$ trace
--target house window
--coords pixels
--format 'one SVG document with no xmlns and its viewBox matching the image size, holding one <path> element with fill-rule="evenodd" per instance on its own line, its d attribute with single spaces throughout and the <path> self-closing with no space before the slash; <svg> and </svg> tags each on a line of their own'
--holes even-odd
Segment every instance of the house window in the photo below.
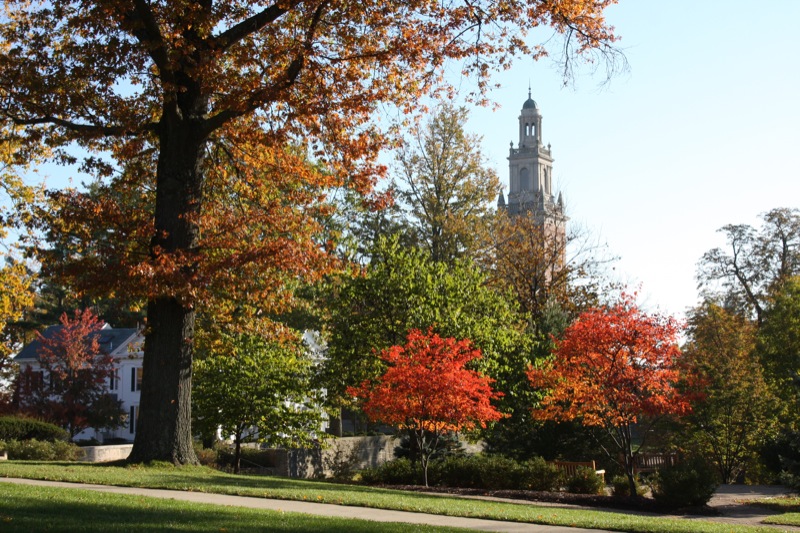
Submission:
<svg viewBox="0 0 800 533">
<path fill-rule="evenodd" d="M 135 434 L 136 427 L 138 420 L 138 406 L 131 406 L 129 413 L 129 428 L 130 434 Z"/>
<path fill-rule="evenodd" d="M 118 390 L 119 384 L 119 378 L 116 371 L 113 372 L 113 373 L 109 375 L 109 391 L 114 391 Z"/>
<path fill-rule="evenodd" d="M 141 391 L 142 373 L 142 367 L 131 368 L 131 392 Z"/>
</svg>

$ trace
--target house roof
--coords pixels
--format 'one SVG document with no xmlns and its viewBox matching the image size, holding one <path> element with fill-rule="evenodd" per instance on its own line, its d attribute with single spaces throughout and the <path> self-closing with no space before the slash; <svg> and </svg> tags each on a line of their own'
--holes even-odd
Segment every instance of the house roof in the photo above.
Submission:
<svg viewBox="0 0 800 533">
<path fill-rule="evenodd" d="M 134 328 L 111 328 L 107 323 L 104 328 L 92 334 L 99 337 L 98 341 L 102 350 L 107 353 L 111 353 L 121 346 L 131 341 L 138 333 L 138 329 Z M 18 362 L 27 361 L 35 361 L 41 345 L 39 338 L 24 346 L 22 350 L 15 356 L 14 360 Z M 54 325 L 47 328 L 42 333 L 43 338 L 50 339 L 64 326 L 60 325 Z"/>
</svg>

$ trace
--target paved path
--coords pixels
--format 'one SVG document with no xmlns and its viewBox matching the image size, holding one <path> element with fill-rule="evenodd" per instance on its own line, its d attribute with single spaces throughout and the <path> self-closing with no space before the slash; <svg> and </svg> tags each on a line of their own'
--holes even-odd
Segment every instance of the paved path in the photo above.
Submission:
<svg viewBox="0 0 800 533">
<path fill-rule="evenodd" d="M 276 500 L 260 498 L 180 491 L 58 482 L 11 478 L 0 478 L 0 482 L 40 486 L 73 488 L 120 494 L 136 495 L 203 503 L 302 513 L 313 515 L 361 519 L 382 522 L 396 522 L 453 527 L 492 532 L 527 533 L 576 533 L 597 532 L 601 530 L 593 530 L 564 527 L 445 516 L 429 514 L 307 502 L 286 500 Z"/>
<path fill-rule="evenodd" d="M 202 503 L 301 513 L 312 515 L 361 519 L 382 522 L 396 522 L 465 528 L 479 531 L 525 533 L 584 533 L 601 531 L 575 528 L 446 516 L 430 514 L 308 502 L 169 490 L 46 481 L 12 478 L 0 478 L 0 482 L 40 486 L 74 488 L 120 494 L 137 495 Z M 715 516 L 682 515 L 678 518 L 726 522 L 734 524 L 764 525 L 761 520 L 776 512 L 761 508 L 741 504 L 742 501 L 785 494 L 786 488 L 772 486 L 722 485 L 708 504 L 722 514 Z M 613 512 L 647 515 L 652 513 L 603 509 Z M 780 525 L 777 529 L 788 531 L 800 531 L 800 529 Z M 549 505 L 541 502 L 518 501 L 524 504 Z M 497 498 L 485 498 L 501 501 L 510 501 Z M 439 496 L 452 496 L 440 494 L 431 494 Z M 578 507 L 571 505 L 562 505 L 566 507 Z"/>
</svg>

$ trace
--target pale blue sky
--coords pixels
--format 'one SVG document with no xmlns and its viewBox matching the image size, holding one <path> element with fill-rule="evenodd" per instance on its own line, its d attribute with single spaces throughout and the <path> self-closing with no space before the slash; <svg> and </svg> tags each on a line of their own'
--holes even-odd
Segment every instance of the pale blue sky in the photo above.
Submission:
<svg viewBox="0 0 800 533">
<path fill-rule="evenodd" d="M 698 301 L 694 278 L 697 262 L 705 251 L 724 242 L 716 230 L 727 223 L 758 223 L 758 215 L 774 207 L 795 207 L 800 205 L 800 56 L 800 0 L 767 0 L 757 3 L 738 0 L 622 0 L 608 10 L 608 19 L 616 28 L 631 69 L 600 89 L 603 73 L 590 77 L 590 68 L 579 69 L 575 87 L 563 87 L 561 74 L 547 58 L 535 63 L 528 59 L 518 60 L 510 70 L 493 77 L 502 87 L 489 95 L 501 108 L 474 108 L 467 130 L 484 136 L 484 151 L 506 185 L 509 141 L 517 142 L 517 117 L 530 85 L 544 118 L 543 137 L 553 148 L 555 187 L 563 192 L 569 216 L 607 242 L 611 253 L 621 257 L 615 272 L 633 287 L 641 284 L 641 302 L 649 307 L 679 314 Z M 59 168 L 47 182 L 55 186 L 68 173 Z"/>
<path fill-rule="evenodd" d="M 798 207 L 800 203 L 800 52 L 800 1 L 688 1 L 623 0 L 608 10 L 608 18 L 622 38 L 619 44 L 627 56 L 631 71 L 613 78 L 610 86 L 598 88 L 603 75 L 590 76 L 586 67 L 573 88 L 563 88 L 560 73 L 546 58 L 538 63 L 520 59 L 511 70 L 494 77 L 504 87 L 489 96 L 503 107 L 498 110 L 475 108 L 467 128 L 484 136 L 484 150 L 507 187 L 509 141 L 517 142 L 517 118 L 530 81 L 533 95 L 543 115 L 543 137 L 553 146 L 555 187 L 563 191 L 569 216 L 598 234 L 620 258 L 616 271 L 633 286 L 641 283 L 641 301 L 645 306 L 679 314 L 697 302 L 695 275 L 697 261 L 706 250 L 725 242 L 716 230 L 727 223 L 758 223 L 758 215 L 774 207 Z"/>
</svg>

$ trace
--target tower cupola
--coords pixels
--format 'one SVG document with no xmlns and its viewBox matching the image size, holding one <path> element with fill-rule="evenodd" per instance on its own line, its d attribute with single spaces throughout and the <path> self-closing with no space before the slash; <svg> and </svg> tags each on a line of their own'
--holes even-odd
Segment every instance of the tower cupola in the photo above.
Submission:
<svg viewBox="0 0 800 533">
<path fill-rule="evenodd" d="M 518 118 L 519 129 L 517 146 L 512 142 L 509 151 L 509 162 L 510 184 L 508 196 L 504 199 L 509 213 L 519 213 L 530 210 L 547 210 L 557 205 L 552 188 L 552 170 L 553 162 L 550 146 L 543 143 L 542 132 L 542 115 L 536 102 L 532 99 L 529 87 L 528 98 L 524 102 Z"/>
</svg>

